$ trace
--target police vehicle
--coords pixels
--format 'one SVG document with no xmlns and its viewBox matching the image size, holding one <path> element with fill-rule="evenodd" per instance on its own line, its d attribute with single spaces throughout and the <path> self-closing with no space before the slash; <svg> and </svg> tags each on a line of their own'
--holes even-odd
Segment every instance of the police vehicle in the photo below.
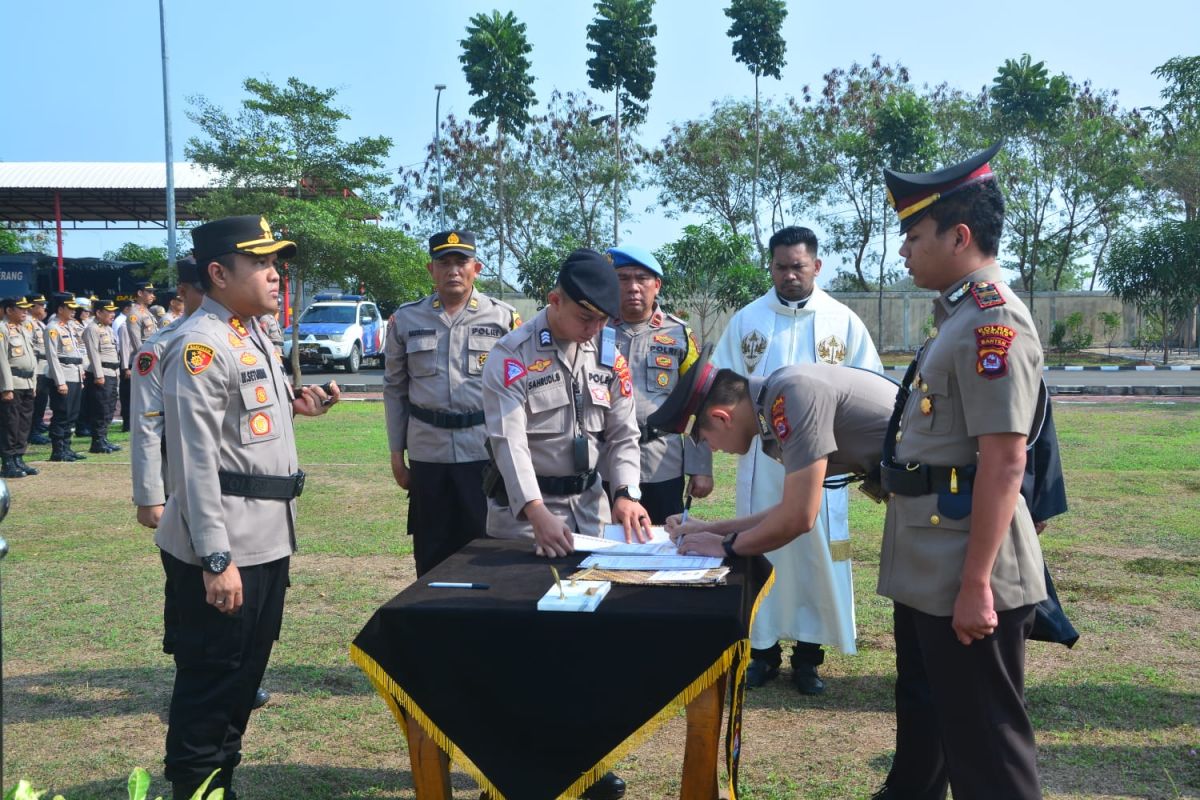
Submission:
<svg viewBox="0 0 1200 800">
<path fill-rule="evenodd" d="M 313 303 L 298 318 L 300 364 L 341 365 L 351 374 L 358 371 L 364 359 L 375 359 L 382 367 L 383 359 L 383 348 L 386 336 L 386 324 L 375 303 L 359 295 L 324 293 L 316 295 Z M 292 329 L 290 325 L 284 331 L 283 357 L 285 364 L 291 364 Z"/>
</svg>

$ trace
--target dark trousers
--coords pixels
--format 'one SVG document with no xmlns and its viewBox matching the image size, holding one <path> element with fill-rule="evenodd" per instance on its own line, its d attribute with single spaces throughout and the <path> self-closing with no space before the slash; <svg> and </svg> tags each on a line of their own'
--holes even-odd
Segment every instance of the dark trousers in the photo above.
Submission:
<svg viewBox="0 0 1200 800">
<path fill-rule="evenodd" d="M 56 388 L 46 376 L 39 376 L 36 381 L 37 385 L 32 417 L 33 421 L 32 430 L 43 431 L 47 429 L 44 419 L 50 395 L 54 393 Z"/>
<path fill-rule="evenodd" d="M 49 402 L 52 413 L 49 435 L 53 441 L 69 441 L 79 412 L 81 392 L 81 383 L 67 381 L 67 394 L 59 394 L 56 388 L 52 391 Z"/>
<path fill-rule="evenodd" d="M 239 568 L 243 589 L 244 605 L 238 614 L 229 617 L 206 603 L 201 569 L 160 551 L 163 567 L 175 601 L 173 611 L 176 616 L 177 636 L 175 647 L 176 674 L 169 712 L 164 776 L 173 783 L 192 786 L 200 784 L 213 770 L 221 767 L 225 781 L 241 759 L 241 745 L 256 695 L 274 643 L 280 633 L 289 568 L 288 557 L 265 564 Z"/>
<path fill-rule="evenodd" d="M 457 463 L 441 463 L 410 461 L 409 505 L 407 531 L 412 536 L 417 575 L 421 576 L 474 539 L 486 537 L 487 501 L 482 490 L 484 461 Z"/>
<path fill-rule="evenodd" d="M 90 399 L 90 410 L 92 415 L 89 421 L 92 437 L 102 439 L 107 436 L 108 429 L 115 411 L 118 393 L 117 378 L 113 377 L 106 377 L 103 384 L 97 384 L 93 376 L 89 374 L 87 388 Z"/>
<path fill-rule="evenodd" d="M 33 417 L 34 390 L 30 389 L 13 390 L 13 399 L 9 401 L 0 401 L 0 429 L 4 456 L 25 455 Z"/>
<path fill-rule="evenodd" d="M 130 429 L 131 378 L 125 375 L 122 369 L 118 384 L 118 393 L 120 406 L 122 413 L 122 431 L 127 433 Z"/>
<path fill-rule="evenodd" d="M 684 476 L 678 478 L 654 483 L 643 483 L 639 485 L 642 495 L 641 504 L 650 516 L 652 525 L 664 525 L 669 516 L 682 513 L 684 508 L 683 492 L 684 488 Z M 606 495 L 611 499 L 613 488 L 608 481 L 603 481 L 603 487 Z"/>
<path fill-rule="evenodd" d="M 79 410 L 76 420 L 76 429 L 82 429 L 88 436 L 92 435 L 91 426 L 97 411 L 95 406 L 94 385 L 93 373 L 86 372 L 81 385 L 81 394 L 79 404 Z"/>
<path fill-rule="evenodd" d="M 1034 619 L 1034 606 L 998 612 L 999 623 L 994 634 L 964 647 L 955 637 L 949 617 L 936 617 L 895 602 L 893 615 L 897 668 L 896 697 L 896 752 L 887 782 L 892 797 L 907 800 L 943 800 L 948 783 L 956 800 L 1031 800 L 1042 797 L 1037 770 L 1033 731 L 1024 703 L 1024 671 L 1025 641 Z"/>
<path fill-rule="evenodd" d="M 824 653 L 821 644 L 795 641 L 790 660 L 793 668 L 799 665 L 820 666 L 824 661 Z M 764 649 L 752 649 L 751 655 L 754 660 L 764 661 L 776 667 L 782 666 L 782 647 L 778 642 L 771 647 Z"/>
</svg>

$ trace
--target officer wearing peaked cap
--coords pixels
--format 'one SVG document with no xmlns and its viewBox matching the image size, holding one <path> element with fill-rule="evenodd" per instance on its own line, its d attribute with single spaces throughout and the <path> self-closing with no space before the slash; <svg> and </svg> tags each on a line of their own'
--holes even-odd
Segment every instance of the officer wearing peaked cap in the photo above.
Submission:
<svg viewBox="0 0 1200 800">
<path fill-rule="evenodd" d="M 121 447 L 108 441 L 107 432 L 115 411 L 121 366 L 112 324 L 117 308 L 112 300 L 96 301 L 93 307 L 95 315 L 94 322 L 85 328 L 81 337 L 87 352 L 90 365 L 85 386 L 92 399 L 88 406 L 91 416 L 88 421 L 92 440 L 90 453 L 109 453 L 119 451 Z"/>
<path fill-rule="evenodd" d="M 87 458 L 71 449 L 71 435 L 79 413 L 83 377 L 88 366 L 87 353 L 77 333 L 73 314 L 79 307 L 72 293 L 60 292 L 53 295 L 56 306 L 54 319 L 47 325 L 47 344 L 48 376 L 56 389 L 49 399 L 52 415 L 49 434 L 52 442 L 51 461 L 77 461 Z"/>
<path fill-rule="evenodd" d="M 30 333 L 24 324 L 27 311 L 31 305 L 21 296 L 0 301 L 3 317 L 0 321 L 0 451 L 3 455 L 3 466 L 0 476 L 8 479 L 38 474 L 38 470 L 26 464 L 23 457 L 26 451 L 33 415 L 36 374 L 36 358 Z"/>
<path fill-rule="evenodd" d="M 621 315 L 609 322 L 615 333 L 617 349 L 626 359 L 632 376 L 641 450 L 641 501 L 655 525 L 662 525 L 669 516 L 683 511 L 684 473 L 689 476 L 688 495 L 706 497 L 712 490 L 711 452 L 675 435 L 665 434 L 646 426 L 646 417 L 659 407 L 699 355 L 699 349 L 693 333 L 683 320 L 658 307 L 657 298 L 662 286 L 663 270 L 653 253 L 635 245 L 623 245 L 607 250 L 619 281 Z"/>
<path fill-rule="evenodd" d="M 487 461 L 483 420 L 482 373 L 496 341 L 520 325 L 520 316 L 512 306 L 491 298 L 474 287 L 483 266 L 476 256 L 476 235 L 468 230 L 443 231 L 430 237 L 428 270 L 434 285 L 433 294 L 398 308 L 389 323 L 385 348 L 384 401 L 393 473 L 398 486 L 409 491 L 408 532 L 412 537 L 417 574 L 421 576 L 467 543 L 486 534 L 487 505 L 482 489 L 482 474 Z"/>
<path fill-rule="evenodd" d="M 56 390 L 49 383 L 47 377 L 46 328 L 45 322 L 47 314 L 45 296 L 39 293 L 25 296 L 25 301 L 31 304 L 24 324 L 33 344 L 37 364 L 36 369 L 37 373 L 31 431 L 28 440 L 30 444 L 49 444 L 51 440 L 45 435 L 49 427 L 43 422 L 50 394 Z"/>
<path fill-rule="evenodd" d="M 885 440 L 881 483 L 892 495 L 886 518 L 878 591 L 894 601 L 894 633 L 897 657 L 897 747 L 892 769 L 878 798 L 943 797 L 948 782 L 956 798 L 1041 798 L 1033 731 L 1024 703 L 1024 643 L 1034 618 L 1034 605 L 1047 596 L 1041 555 L 1030 512 L 1020 492 L 1028 435 L 1038 427 L 1042 348 L 1030 312 L 1002 280 L 997 258 L 1005 204 L 989 162 L 999 149 L 999 144 L 951 167 L 922 175 L 884 170 L 890 199 L 906 236 L 900 252 L 917 286 L 938 291 L 933 310 L 935 326 L 910 371 L 910 391 Z M 904 696 L 903 687 L 919 685 L 923 676 L 932 687 L 932 713 L 921 699 Z"/>
<path fill-rule="evenodd" d="M 135 284 L 134 304 L 129 313 L 126 328 L 129 339 L 128 350 L 135 353 L 141 346 L 144 340 L 158 330 L 159 326 L 155 315 L 151 312 L 150 307 L 155 298 L 155 288 L 152 282 L 146 281 Z"/>
</svg>

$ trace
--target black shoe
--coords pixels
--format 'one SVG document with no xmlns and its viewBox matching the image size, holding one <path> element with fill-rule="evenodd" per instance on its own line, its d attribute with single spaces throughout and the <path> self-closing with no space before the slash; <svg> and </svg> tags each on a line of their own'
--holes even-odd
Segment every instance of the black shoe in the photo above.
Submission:
<svg viewBox="0 0 1200 800">
<path fill-rule="evenodd" d="M 794 664 L 792 674 L 792 681 L 796 688 L 801 694 L 810 695 L 819 695 L 825 691 L 825 682 L 817 675 L 817 666 L 809 664 Z"/>
<path fill-rule="evenodd" d="M 103 440 L 97 439 L 93 439 L 88 453 L 97 454 L 106 454 L 110 452 L 105 446 Z"/>
<path fill-rule="evenodd" d="M 64 462 L 72 460 L 66 456 L 66 450 L 61 441 L 52 441 L 52 453 L 49 460 L 53 462 Z"/>
<path fill-rule="evenodd" d="M 26 476 L 25 471 L 18 466 L 14 457 L 8 456 L 4 456 L 2 460 L 2 468 L 0 468 L 0 477 L 7 478 L 22 478 Z"/>
<path fill-rule="evenodd" d="M 103 443 L 106 448 L 106 452 L 112 453 L 113 452 L 117 452 L 122 450 L 122 446 L 113 443 L 107 439 L 108 438 L 104 436 Z"/>
<path fill-rule="evenodd" d="M 583 800 L 619 800 L 626 794 L 626 783 L 614 773 L 608 772 L 581 794 Z"/>
<path fill-rule="evenodd" d="M 271 698 L 270 692 L 260 687 L 257 689 L 252 706 L 252 710 L 256 710 L 261 708 L 268 704 Z"/>
<path fill-rule="evenodd" d="M 40 470 L 30 466 L 25 461 L 22 454 L 15 457 L 16 464 L 28 475 L 35 475 L 39 474 Z"/>
<path fill-rule="evenodd" d="M 779 673 L 779 667 L 762 660 L 756 659 L 752 659 L 747 669 L 746 677 L 747 688 L 759 688 L 777 677 Z"/>
<path fill-rule="evenodd" d="M 44 433 L 31 433 L 28 439 L 28 443 L 39 445 L 51 444 L 51 440 Z"/>
<path fill-rule="evenodd" d="M 79 453 L 70 448 L 68 444 L 64 444 L 64 450 L 65 460 L 70 461 L 77 461 L 86 460 L 86 456 Z"/>
<path fill-rule="evenodd" d="M 74 436 L 78 438 L 91 438 L 93 434 L 90 428 L 83 428 L 77 427 L 74 432 Z"/>
</svg>

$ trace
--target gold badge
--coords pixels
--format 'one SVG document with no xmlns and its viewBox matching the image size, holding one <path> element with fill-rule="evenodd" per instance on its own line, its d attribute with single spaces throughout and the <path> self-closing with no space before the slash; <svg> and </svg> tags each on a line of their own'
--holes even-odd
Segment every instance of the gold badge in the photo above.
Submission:
<svg viewBox="0 0 1200 800">
<path fill-rule="evenodd" d="M 922 414 L 927 416 L 931 414 L 933 410 L 933 405 L 931 400 L 927 397 L 921 399 L 920 404 L 920 409 Z"/>
<path fill-rule="evenodd" d="M 264 386 L 259 386 L 255 388 L 255 397 L 257 402 L 264 403 L 268 401 L 268 394 Z"/>
<path fill-rule="evenodd" d="M 477 361 L 480 368 L 483 368 L 486 362 L 488 357 L 488 353 L 484 352 L 479 354 Z"/>
<path fill-rule="evenodd" d="M 235 316 L 230 318 L 229 323 L 232 328 L 242 337 L 248 337 L 249 333 L 245 326 L 238 317 Z"/>
<path fill-rule="evenodd" d="M 240 337 L 233 333 L 229 333 L 228 338 L 229 344 L 233 347 L 238 348 L 245 347 L 246 345 L 245 341 Z"/>
<path fill-rule="evenodd" d="M 544 371 L 551 366 L 552 362 L 547 359 L 540 359 L 532 363 L 527 366 L 528 371 L 540 372 Z"/>
<path fill-rule="evenodd" d="M 257 357 L 253 353 L 246 352 L 241 355 L 240 358 L 241 363 L 248 366 L 252 366 L 258 363 Z"/>
<path fill-rule="evenodd" d="M 447 238 L 447 244 L 454 245 L 458 244 L 460 241 L 460 239 L 456 232 L 451 232 Z"/>
<path fill-rule="evenodd" d="M 670 378 L 668 372 L 659 372 L 656 377 L 656 383 L 661 387 L 666 387 L 669 383 Z"/>
<path fill-rule="evenodd" d="M 273 239 L 273 234 L 271 228 L 268 222 L 265 218 L 260 216 L 260 228 L 263 234 L 264 238 Z"/>
<path fill-rule="evenodd" d="M 818 342 L 816 350 L 817 356 L 819 360 L 825 363 L 833 365 L 839 365 L 844 361 L 846 354 L 846 345 L 840 338 L 834 335 L 830 335 Z"/>
<path fill-rule="evenodd" d="M 251 417 L 249 421 L 249 425 L 251 433 L 256 436 L 263 436 L 269 434 L 271 430 L 271 421 L 269 415 L 263 412 L 258 412 Z"/>
</svg>

